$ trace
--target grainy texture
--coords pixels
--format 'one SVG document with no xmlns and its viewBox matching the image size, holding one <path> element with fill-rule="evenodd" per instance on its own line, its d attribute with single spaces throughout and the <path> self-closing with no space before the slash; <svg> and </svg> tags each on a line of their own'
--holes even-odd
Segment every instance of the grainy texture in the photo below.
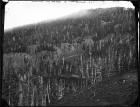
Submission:
<svg viewBox="0 0 140 107">
<path fill-rule="evenodd" d="M 126 105 L 132 104 L 135 100 L 137 96 L 138 91 L 137 85 L 138 81 L 137 77 L 136 58 L 136 40 L 134 9 L 126 9 L 118 7 L 114 8 L 105 9 L 85 10 L 89 15 L 76 18 L 71 17 L 64 19 L 60 19 L 49 23 L 45 23 L 23 27 L 18 28 L 11 31 L 5 32 L 4 39 L 4 45 L 3 49 L 4 53 L 3 58 L 3 66 L 2 97 L 8 101 L 9 105 L 27 106 L 31 106 L 62 105 L 79 105 L 83 106 L 89 105 L 93 106 L 98 105 L 106 105 L 115 104 Z"/>
</svg>

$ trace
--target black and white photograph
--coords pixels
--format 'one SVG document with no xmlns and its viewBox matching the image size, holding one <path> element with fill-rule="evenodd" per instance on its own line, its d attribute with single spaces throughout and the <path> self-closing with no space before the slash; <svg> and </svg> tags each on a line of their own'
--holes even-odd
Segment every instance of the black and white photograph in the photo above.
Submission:
<svg viewBox="0 0 140 107">
<path fill-rule="evenodd" d="M 137 56 L 137 32 L 135 10 L 135 6 L 129 1 L 35 1 L 9 1 L 5 6 L 4 25 L 3 48 L 2 92 L 2 99 L 6 101 L 9 106 L 83 106 L 99 106 L 116 105 L 131 106 L 138 98 L 138 79 Z"/>
</svg>

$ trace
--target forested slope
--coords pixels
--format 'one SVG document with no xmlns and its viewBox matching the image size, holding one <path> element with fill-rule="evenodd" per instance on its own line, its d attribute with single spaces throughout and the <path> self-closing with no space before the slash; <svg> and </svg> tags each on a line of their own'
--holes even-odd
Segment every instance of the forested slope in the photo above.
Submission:
<svg viewBox="0 0 140 107">
<path fill-rule="evenodd" d="M 82 81 L 84 83 L 78 83 L 73 81 L 68 84 L 78 90 L 79 87 L 87 87 L 92 84 L 92 85 L 109 77 L 118 73 L 127 72 L 131 72 L 136 71 L 136 38 L 134 10 L 130 8 L 128 9 L 118 7 L 114 8 L 100 9 L 91 10 L 93 9 L 86 10 L 86 16 L 77 17 L 71 16 L 63 19 L 59 19 L 54 21 L 48 22 L 43 22 L 35 25 L 31 25 L 10 30 L 5 32 L 4 37 L 4 41 L 3 48 L 4 56 L 3 75 L 4 79 L 3 80 L 6 85 L 3 86 L 3 88 L 9 89 L 9 85 L 11 87 L 14 85 L 10 85 L 12 77 L 13 79 L 13 83 L 19 82 L 14 90 L 19 90 L 19 93 L 15 97 L 19 99 L 15 102 L 7 95 L 3 97 L 7 96 L 12 105 L 16 104 L 21 105 L 34 105 L 37 100 L 36 105 L 44 105 L 46 100 L 46 95 L 50 100 L 53 92 L 58 93 L 57 97 L 64 96 L 62 95 L 66 92 L 62 92 L 63 87 L 67 89 L 68 86 L 65 79 L 75 78 L 72 80 L 78 79 L 87 79 Z M 82 84 L 80 85 L 73 85 L 75 84 Z M 31 100 L 25 99 L 27 98 Z M 41 96 L 43 97 L 36 97 Z"/>
</svg>

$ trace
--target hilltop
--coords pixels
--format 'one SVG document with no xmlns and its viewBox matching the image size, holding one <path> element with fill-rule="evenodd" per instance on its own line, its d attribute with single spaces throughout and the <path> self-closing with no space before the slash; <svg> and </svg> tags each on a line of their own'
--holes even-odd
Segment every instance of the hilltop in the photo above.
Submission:
<svg viewBox="0 0 140 107">
<path fill-rule="evenodd" d="M 44 44 L 53 43 L 56 45 L 61 44 L 59 43 L 66 42 L 71 43 L 77 38 L 81 38 L 81 39 L 88 36 L 92 36 L 93 41 L 94 40 L 98 40 L 102 39 L 108 35 L 112 33 L 116 33 L 117 32 L 122 34 L 129 33 L 134 35 L 135 24 L 134 15 L 134 10 L 132 9 L 125 10 L 124 8 L 110 8 L 108 9 L 99 9 L 91 10 L 93 9 L 84 10 L 84 15 L 82 16 L 81 17 L 79 13 L 74 13 L 77 15 L 72 15 L 72 16 L 48 22 L 42 22 L 34 25 L 30 25 L 17 28 L 14 29 L 10 31 L 5 32 L 4 37 L 4 53 L 9 53 L 10 51 L 21 52 L 26 52 L 26 50 L 27 46 L 37 44 Z M 96 37 L 94 36 L 97 35 Z"/>
<path fill-rule="evenodd" d="M 47 102 L 51 102 L 50 105 L 56 104 L 73 105 L 77 104 L 78 105 L 98 105 L 102 103 L 103 105 L 115 103 L 126 103 L 136 98 L 137 90 L 137 72 L 137 59 L 136 40 L 135 17 L 135 10 L 130 8 L 126 9 L 122 7 L 114 7 L 116 8 L 97 9 L 93 9 L 83 10 L 76 13 L 60 19 L 54 20 L 48 22 L 44 21 L 39 23 L 25 26 L 17 28 L 7 31 L 5 31 L 4 36 L 3 53 L 4 51 L 3 60 L 3 94 L 3 98 L 7 99 L 8 102 L 11 102 L 11 105 L 39 105 L 46 106 Z M 72 97 L 73 93 L 78 96 Z M 81 94 L 77 95 L 81 90 L 82 90 Z M 66 94 L 69 92 L 70 96 Z M 122 100 L 126 98 L 127 100 Z M 60 98 L 62 101 L 61 103 Z"/>
</svg>

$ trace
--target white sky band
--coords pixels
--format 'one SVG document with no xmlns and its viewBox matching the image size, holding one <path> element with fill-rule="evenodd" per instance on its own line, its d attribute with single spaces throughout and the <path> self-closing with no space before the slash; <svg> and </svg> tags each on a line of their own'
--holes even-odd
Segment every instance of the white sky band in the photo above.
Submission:
<svg viewBox="0 0 140 107">
<path fill-rule="evenodd" d="M 134 7 L 131 2 L 125 1 L 107 1 L 103 2 L 99 1 L 90 1 L 84 2 L 86 1 L 72 2 L 69 1 L 65 2 L 50 2 L 44 1 L 40 2 L 24 1 L 8 1 L 10 2 L 6 5 L 5 12 L 5 23 L 4 28 L 5 30 L 14 28 L 15 27 L 22 26 L 24 25 L 36 23 L 47 20 L 56 19 L 73 13 L 84 9 L 91 9 L 100 8 L 117 7 L 134 8 Z"/>
</svg>

